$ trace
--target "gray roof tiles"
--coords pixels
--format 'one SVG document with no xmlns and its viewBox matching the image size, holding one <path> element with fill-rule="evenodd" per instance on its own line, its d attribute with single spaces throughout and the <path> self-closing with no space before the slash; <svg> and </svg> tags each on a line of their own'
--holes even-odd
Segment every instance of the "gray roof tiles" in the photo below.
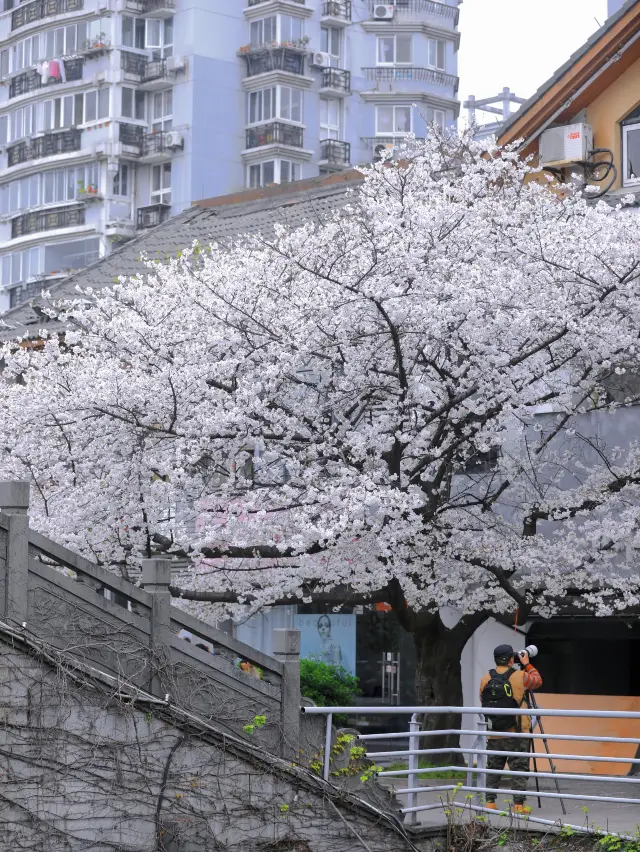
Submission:
<svg viewBox="0 0 640 852">
<path fill-rule="evenodd" d="M 62 298 L 75 295 L 78 287 L 99 289 L 113 284 L 119 275 L 131 276 L 145 271 L 140 255 L 146 254 L 150 259 L 162 261 L 189 246 L 196 240 L 206 245 L 234 238 L 244 233 L 267 232 L 278 222 L 295 228 L 310 220 L 322 221 L 334 210 L 344 206 L 348 199 L 347 190 L 356 186 L 362 180 L 354 173 L 348 173 L 341 182 L 331 178 L 325 181 L 301 181 L 299 186 L 293 184 L 285 190 L 281 187 L 273 194 L 264 193 L 264 197 L 242 200 L 245 194 L 212 200 L 186 210 L 164 223 L 139 235 L 114 251 L 109 256 L 58 282 L 51 282 L 48 288 L 53 298 Z M 0 319 L 5 325 L 0 331 L 0 341 L 18 338 L 25 335 L 36 336 L 46 322 L 37 306 L 43 299 L 39 297 L 7 312 Z"/>
</svg>

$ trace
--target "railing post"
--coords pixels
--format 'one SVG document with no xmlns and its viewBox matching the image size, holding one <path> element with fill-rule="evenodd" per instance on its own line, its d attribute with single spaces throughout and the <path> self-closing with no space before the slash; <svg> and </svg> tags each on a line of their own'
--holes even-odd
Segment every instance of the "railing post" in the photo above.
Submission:
<svg viewBox="0 0 640 852">
<path fill-rule="evenodd" d="M 152 603 L 150 617 L 151 682 L 150 691 L 158 695 L 162 694 L 163 684 L 167 682 L 162 677 L 162 671 L 170 659 L 171 634 L 170 617 L 171 595 L 169 591 L 169 587 L 171 580 L 171 559 L 148 559 L 142 561 L 142 586 L 151 596 Z"/>
<path fill-rule="evenodd" d="M 332 724 L 333 717 L 333 713 L 328 713 L 326 717 L 325 742 L 323 768 L 323 778 L 326 782 L 329 780 L 331 757 Z"/>
<path fill-rule="evenodd" d="M 275 658 L 283 663 L 284 669 L 281 690 L 281 749 L 283 757 L 297 759 L 300 747 L 300 724 L 301 702 L 300 679 L 300 631 L 295 629 L 277 628 L 273 630 L 273 654 Z"/>
<path fill-rule="evenodd" d="M 487 785 L 487 777 L 486 773 L 487 759 L 487 754 L 476 753 L 476 761 L 478 771 L 476 775 L 476 783 L 478 790 L 476 797 L 479 805 L 484 806 L 486 799 L 486 794 L 483 790 Z M 475 748 L 483 751 L 487 751 L 487 724 L 484 716 L 480 714 L 478 722 L 478 733 Z"/>
<path fill-rule="evenodd" d="M 8 515 L 8 530 L 6 556 L 3 575 L 4 587 L 0 596 L 0 604 L 3 609 L 3 615 L 6 620 L 22 624 L 27 619 L 28 581 L 28 537 L 29 521 L 28 514 L 30 485 L 28 481 L 16 481 L 14 482 L 0 482 L 0 510 Z"/>
<path fill-rule="evenodd" d="M 408 766 L 409 770 L 408 777 L 408 787 L 413 788 L 417 786 L 418 781 L 418 777 L 416 773 L 419 768 L 419 756 L 413 753 L 419 748 L 419 737 L 415 736 L 409 736 L 409 759 Z M 418 714 L 414 713 L 411 717 L 409 728 L 411 734 L 415 734 L 419 732 L 420 728 L 420 724 L 418 720 Z M 407 807 L 413 807 L 417 806 L 417 793 L 409 793 Z M 417 822 L 417 812 L 413 811 L 407 815 L 409 823 L 414 824 Z"/>
</svg>

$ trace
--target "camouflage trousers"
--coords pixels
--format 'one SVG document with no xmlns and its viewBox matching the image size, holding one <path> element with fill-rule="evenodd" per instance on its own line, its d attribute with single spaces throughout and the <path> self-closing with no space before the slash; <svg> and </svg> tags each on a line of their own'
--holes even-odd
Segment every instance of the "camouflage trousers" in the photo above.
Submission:
<svg viewBox="0 0 640 852">
<path fill-rule="evenodd" d="M 500 786 L 501 775 L 489 774 L 490 770 L 503 770 L 507 764 L 510 771 L 529 771 L 530 760 L 529 753 L 529 741 L 524 739 L 504 737 L 504 738 L 488 739 L 487 749 L 495 753 L 488 755 L 487 762 L 487 787 L 498 790 Z M 516 790 L 526 791 L 528 778 L 524 776 L 504 776 L 506 781 L 506 787 Z M 524 803 L 526 796 L 514 794 L 513 798 L 515 805 Z M 496 802 L 497 793 L 486 793 L 486 802 Z M 522 752 L 522 756 L 507 756 L 502 752 Z"/>
</svg>

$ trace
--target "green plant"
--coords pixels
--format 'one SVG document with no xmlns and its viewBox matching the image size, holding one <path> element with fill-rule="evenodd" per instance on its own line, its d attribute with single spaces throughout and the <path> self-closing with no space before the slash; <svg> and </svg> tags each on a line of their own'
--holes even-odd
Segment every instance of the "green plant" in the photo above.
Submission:
<svg viewBox="0 0 640 852">
<path fill-rule="evenodd" d="M 250 723 L 243 725 L 243 732 L 249 735 L 253 734 L 256 728 L 262 728 L 266 723 L 266 716 L 262 715 L 257 715 L 253 717 Z"/>
<path fill-rule="evenodd" d="M 319 706 L 350 706 L 356 703 L 356 698 L 361 694 L 358 678 L 349 674 L 344 668 L 315 660 L 303 659 L 300 662 L 300 672 L 301 694 L 312 700 Z M 337 714 L 334 718 L 335 724 L 346 724 L 347 715 Z"/>
</svg>

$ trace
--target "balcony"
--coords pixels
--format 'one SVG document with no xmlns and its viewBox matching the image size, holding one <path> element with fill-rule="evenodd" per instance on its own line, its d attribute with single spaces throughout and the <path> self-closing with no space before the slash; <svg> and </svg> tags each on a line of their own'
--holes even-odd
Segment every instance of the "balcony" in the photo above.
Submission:
<svg viewBox="0 0 640 852">
<path fill-rule="evenodd" d="M 77 129 L 70 129 L 43 135 L 34 139 L 29 143 L 24 141 L 12 146 L 7 149 L 9 167 L 37 159 L 54 155 L 79 151 L 81 147 L 81 131 Z"/>
<path fill-rule="evenodd" d="M 301 148 L 303 147 L 303 129 L 297 126 L 285 124 L 280 122 L 271 122 L 271 123 L 246 129 L 246 149 L 250 149 L 268 145 L 284 145 Z"/>
<path fill-rule="evenodd" d="M 322 70 L 321 86 L 320 93 L 337 97 L 342 97 L 351 94 L 351 72 L 336 68 L 326 68 Z"/>
<path fill-rule="evenodd" d="M 321 17 L 331 19 L 328 23 L 332 23 L 335 25 L 345 25 L 351 22 L 352 18 L 352 5 L 351 0 L 324 0 L 322 7 Z"/>
<path fill-rule="evenodd" d="M 446 3 L 439 0 L 395 0 L 395 6 L 397 15 L 427 13 L 427 14 L 445 17 L 457 18 L 459 13 L 458 7 Z M 369 0 L 369 8 L 372 17 L 375 6 L 380 5 L 380 0 Z"/>
<path fill-rule="evenodd" d="M 84 6 L 84 0 L 36 0 L 36 2 L 21 5 L 13 11 L 11 19 L 11 28 L 14 30 L 26 25 L 40 20 L 49 17 L 71 12 L 81 11 Z"/>
<path fill-rule="evenodd" d="M 368 80 L 392 82 L 393 81 L 399 82 L 407 81 L 426 82 L 441 87 L 453 88 L 457 92 L 458 84 L 458 77 L 434 69 L 415 67 L 393 67 L 379 66 L 377 67 L 365 67 L 361 69 Z"/>
<path fill-rule="evenodd" d="M 170 160 L 176 146 L 173 141 L 176 136 L 180 137 L 175 131 L 161 132 L 145 134 L 142 141 L 142 149 L 141 156 L 145 162 L 154 163 Z M 171 141 L 171 145 L 166 144 Z"/>
<path fill-rule="evenodd" d="M 83 79 L 83 58 L 76 58 L 74 59 L 64 60 L 65 80 L 63 81 L 61 76 L 56 78 L 50 77 L 44 83 L 41 76 L 35 69 L 19 74 L 11 80 L 9 87 L 9 99 L 44 87 L 63 82 L 69 82 Z"/>
<path fill-rule="evenodd" d="M 143 5 L 143 13 L 146 17 L 153 18 L 167 18 L 172 16 L 175 12 L 175 0 L 144 0 Z"/>
<path fill-rule="evenodd" d="M 137 209 L 137 229 L 146 229 L 155 227 L 163 223 L 168 218 L 171 205 L 160 203 L 143 207 Z"/>
<path fill-rule="evenodd" d="M 320 140 L 320 155 L 319 159 L 321 163 L 325 163 L 330 166 L 341 168 L 347 167 L 351 164 L 350 143 L 332 139 Z"/>
<path fill-rule="evenodd" d="M 119 128 L 119 140 L 122 145 L 137 149 L 138 156 L 141 153 L 143 144 L 144 128 L 139 125 L 134 125 L 127 123 L 120 123 Z"/>
<path fill-rule="evenodd" d="M 248 7 L 253 7 L 269 1 L 270 0 L 249 0 Z M 305 5 L 305 0 L 289 0 L 289 2 L 296 3 L 299 5 Z"/>
<path fill-rule="evenodd" d="M 148 60 L 145 55 L 122 50 L 121 53 L 121 69 L 125 74 L 129 74 L 138 78 L 142 79 Z"/>
<path fill-rule="evenodd" d="M 260 74 L 278 70 L 303 75 L 304 71 L 305 48 L 285 47 L 268 47 L 253 48 L 243 53 L 247 63 L 247 76 L 251 77 Z"/>
<path fill-rule="evenodd" d="M 147 61 L 143 70 L 141 82 L 141 87 L 146 90 L 150 90 L 157 88 L 165 87 L 168 81 L 167 76 L 167 59 L 155 60 Z"/>
<path fill-rule="evenodd" d="M 65 207 L 27 213 L 12 219 L 12 239 L 36 233 L 70 227 L 81 226 L 85 224 L 85 211 L 83 206 Z"/>
</svg>

